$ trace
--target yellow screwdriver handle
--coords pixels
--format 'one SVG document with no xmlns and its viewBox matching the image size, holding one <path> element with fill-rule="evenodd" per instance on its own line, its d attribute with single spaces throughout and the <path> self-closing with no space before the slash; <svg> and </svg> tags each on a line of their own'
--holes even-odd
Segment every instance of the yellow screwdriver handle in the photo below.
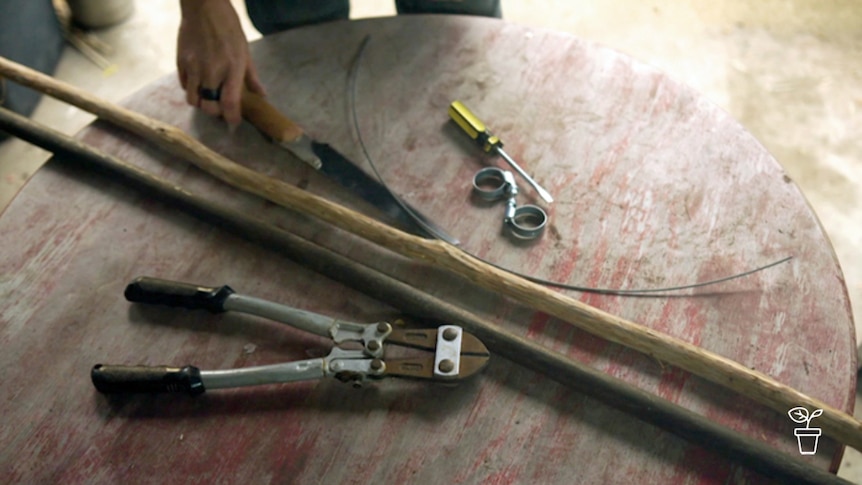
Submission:
<svg viewBox="0 0 862 485">
<path fill-rule="evenodd" d="M 490 152 L 492 148 L 504 146 L 499 138 L 488 131 L 484 123 L 480 120 L 460 101 L 455 101 L 451 103 L 448 112 L 450 117 L 460 127 L 473 139 L 478 142 L 485 152 Z"/>
</svg>

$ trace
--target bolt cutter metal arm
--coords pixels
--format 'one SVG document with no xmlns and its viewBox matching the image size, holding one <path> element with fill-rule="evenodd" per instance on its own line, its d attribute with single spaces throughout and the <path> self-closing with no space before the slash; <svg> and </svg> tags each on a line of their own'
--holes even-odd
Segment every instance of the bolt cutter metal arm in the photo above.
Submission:
<svg viewBox="0 0 862 485">
<path fill-rule="evenodd" d="M 373 356 L 379 356 L 382 349 L 382 342 L 389 334 L 392 326 L 385 326 L 345 321 L 265 300 L 235 293 L 231 293 L 225 299 L 223 306 L 224 311 L 234 311 L 258 316 L 281 322 L 307 332 L 332 339 L 334 343 L 339 344 L 352 341 L 360 342 Z"/>
<path fill-rule="evenodd" d="M 326 365 L 323 358 L 309 360 L 228 370 L 203 371 L 192 365 L 183 367 L 157 366 L 95 365 L 91 371 L 92 382 L 98 391 L 108 394 L 184 392 L 194 395 L 200 394 L 208 390 L 278 383 L 292 382 L 322 378 L 325 374 L 324 369 Z"/>
<path fill-rule="evenodd" d="M 204 389 L 208 390 L 291 382 L 318 379 L 325 377 L 326 361 L 319 358 L 300 361 L 224 370 L 200 371 L 201 379 Z"/>
<path fill-rule="evenodd" d="M 265 300 L 238 294 L 229 286 L 209 287 L 148 277 L 139 277 L 127 286 L 124 295 L 129 302 L 157 304 L 192 309 L 203 309 L 215 313 L 232 311 L 249 314 L 281 322 L 310 333 L 333 339 L 338 343 L 350 340 L 362 340 L 367 325 L 343 321 L 326 316 Z"/>
<path fill-rule="evenodd" d="M 155 366 L 95 365 L 91 372 L 91 378 L 96 389 L 105 394 L 184 392 L 194 395 L 210 390 L 294 382 L 332 377 L 359 385 L 368 377 L 384 377 L 385 365 L 382 360 L 369 358 L 360 351 L 342 349 L 335 347 L 327 357 L 275 364 L 222 370 L 203 370 L 191 365 L 183 367 Z"/>
<path fill-rule="evenodd" d="M 360 351 L 352 350 L 346 350 L 335 347 L 327 357 L 269 365 L 258 366 L 235 369 L 207 371 L 200 371 L 202 383 L 205 389 L 217 389 L 294 382 L 305 380 L 320 379 L 326 377 L 335 377 L 343 381 L 354 381 L 358 382 L 368 377 L 383 377 L 386 368 L 381 365 L 375 365 L 372 360 Z"/>
</svg>

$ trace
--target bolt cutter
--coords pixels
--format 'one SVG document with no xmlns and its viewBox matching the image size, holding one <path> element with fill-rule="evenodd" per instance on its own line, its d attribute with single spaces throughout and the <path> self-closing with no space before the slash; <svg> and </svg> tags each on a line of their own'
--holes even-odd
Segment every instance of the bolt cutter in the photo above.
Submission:
<svg viewBox="0 0 862 485">
<path fill-rule="evenodd" d="M 359 386 L 367 380 L 388 377 L 401 377 L 441 381 L 459 380 L 474 375 L 482 369 L 489 359 L 490 353 L 480 340 L 453 324 L 431 329 L 402 329 L 384 321 L 368 324 L 348 322 L 265 300 L 239 294 L 228 286 L 208 287 L 141 276 L 128 285 L 124 294 L 128 301 L 194 309 L 204 309 L 214 313 L 235 311 L 272 319 L 332 340 L 335 346 L 326 357 L 292 362 L 224 370 L 202 370 L 190 365 L 183 367 L 157 366 L 95 365 L 90 373 L 95 388 L 104 393 L 138 393 L 187 392 L 193 395 L 202 393 L 206 390 L 289 382 L 330 377 Z M 413 348 L 434 353 L 420 357 L 385 358 L 386 347 L 390 345 Z"/>
</svg>

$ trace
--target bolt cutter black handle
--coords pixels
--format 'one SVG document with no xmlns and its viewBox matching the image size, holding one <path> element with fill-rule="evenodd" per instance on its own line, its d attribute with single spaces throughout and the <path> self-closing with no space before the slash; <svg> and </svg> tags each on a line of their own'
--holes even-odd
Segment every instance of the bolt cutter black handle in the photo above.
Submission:
<svg viewBox="0 0 862 485">
<path fill-rule="evenodd" d="M 181 307 L 189 309 L 203 309 L 214 313 L 225 312 L 224 304 L 226 300 L 235 291 L 228 286 L 209 287 L 148 277 L 139 277 L 127 286 L 124 293 L 126 299 L 131 302 L 166 305 L 173 307 Z"/>
<path fill-rule="evenodd" d="M 169 393 L 186 392 L 193 395 L 201 394 L 205 391 L 200 370 L 193 366 L 186 366 L 181 368 L 164 366 L 142 366 L 108 365 L 96 364 L 91 371 L 91 380 L 98 391 L 107 394 L 140 393 Z"/>
</svg>

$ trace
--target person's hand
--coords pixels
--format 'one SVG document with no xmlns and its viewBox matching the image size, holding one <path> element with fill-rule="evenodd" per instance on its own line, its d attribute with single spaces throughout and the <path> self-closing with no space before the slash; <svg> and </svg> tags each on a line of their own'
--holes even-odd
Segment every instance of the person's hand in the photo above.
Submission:
<svg viewBox="0 0 862 485">
<path fill-rule="evenodd" d="M 178 35 L 177 52 L 177 64 L 180 83 L 186 92 L 187 103 L 197 106 L 210 115 L 223 117 L 231 127 L 241 123 L 241 93 L 244 86 L 251 91 L 263 95 L 265 93 L 249 54 L 248 45 L 236 13 L 228 0 L 181 0 L 182 19 Z"/>
</svg>

